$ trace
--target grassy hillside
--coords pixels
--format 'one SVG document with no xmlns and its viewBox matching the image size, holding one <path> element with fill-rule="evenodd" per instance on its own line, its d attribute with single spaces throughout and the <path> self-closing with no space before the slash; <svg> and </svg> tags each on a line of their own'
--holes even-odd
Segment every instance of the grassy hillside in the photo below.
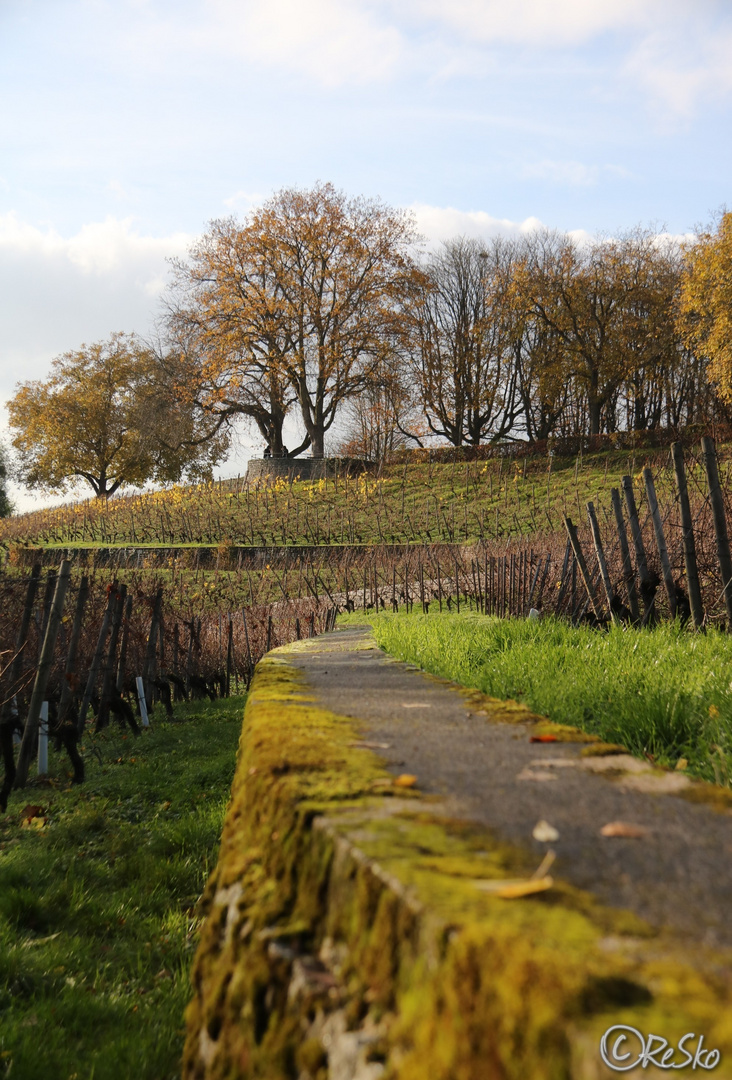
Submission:
<svg viewBox="0 0 732 1080">
<path fill-rule="evenodd" d="M 574 458 L 493 459 L 485 462 L 417 463 L 385 467 L 381 472 L 304 482 L 282 479 L 270 486 L 257 486 L 238 480 L 112 499 L 109 503 L 93 500 L 12 517 L 0 522 L 1 542 L 65 545 L 254 546 L 463 543 L 560 531 L 562 513 L 584 520 L 586 500 L 594 500 L 600 513 L 610 514 L 610 488 L 619 484 L 621 476 L 630 472 L 641 490 L 643 465 L 650 464 L 656 473 L 660 500 L 669 497 L 673 487 L 667 449 L 637 452 L 611 451 Z M 723 476 L 727 477 L 728 448 L 722 448 Z M 701 469 L 692 465 L 692 473 L 701 483 Z"/>
<path fill-rule="evenodd" d="M 50 777 L 13 794 L 6 816 L 0 816 L 0 1075 L 28 1080 L 75 1077 L 102 1080 L 169 1080 L 178 1076 L 183 1043 L 182 1014 L 191 993 L 188 970 L 197 935 L 196 901 L 213 866 L 234 768 L 243 698 L 177 706 L 173 723 L 154 719 L 153 727 L 134 741 L 116 728 L 85 737 L 88 779 L 83 786 L 69 789 L 65 758 L 52 753 Z"/>
</svg>

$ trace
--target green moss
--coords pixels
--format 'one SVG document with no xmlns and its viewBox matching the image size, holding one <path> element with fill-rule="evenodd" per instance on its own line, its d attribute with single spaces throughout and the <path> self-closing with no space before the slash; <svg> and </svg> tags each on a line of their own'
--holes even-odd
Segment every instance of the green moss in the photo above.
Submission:
<svg viewBox="0 0 732 1080">
<path fill-rule="evenodd" d="M 318 1025 L 331 1010 L 343 1009 L 344 1024 L 381 1020 L 378 1054 L 386 1058 L 386 1076 L 399 1080 L 470 1080 L 477 1076 L 549 1078 L 587 1075 L 596 1068 L 599 1038 L 609 1023 L 631 1022 L 645 1031 L 704 1031 L 706 1044 L 732 1049 L 730 988 L 718 974 L 724 957 L 684 954 L 679 944 L 646 926 L 632 914 L 603 907 L 594 897 L 562 882 L 538 897 L 506 902 L 478 888 L 484 879 L 529 876 L 537 868 L 532 854 L 499 842 L 487 829 L 442 815 L 440 805 L 412 793 L 395 792 L 380 760 L 358 744 L 355 722 L 317 707 L 297 671 L 286 662 L 288 647 L 267 656 L 258 666 L 246 710 L 235 779 L 218 864 L 204 895 L 205 922 L 193 972 L 195 995 L 188 1009 L 184 1077 L 214 1080 L 237 1077 L 296 1078 L 302 1071 L 315 1078 L 325 1069 Z M 299 978 L 319 954 L 326 959 L 325 983 Z M 525 720 L 529 711 L 515 703 L 487 703 L 491 710 Z M 472 705 L 484 708 L 487 700 L 473 692 Z M 327 958 L 337 946 L 338 964 Z"/>
</svg>

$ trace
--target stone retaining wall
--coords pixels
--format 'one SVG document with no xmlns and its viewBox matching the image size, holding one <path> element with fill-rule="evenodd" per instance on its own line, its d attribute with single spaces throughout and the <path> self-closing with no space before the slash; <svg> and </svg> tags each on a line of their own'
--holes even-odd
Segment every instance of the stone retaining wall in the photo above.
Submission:
<svg viewBox="0 0 732 1080">
<path fill-rule="evenodd" d="M 614 1075 L 602 1065 L 598 1048 L 603 1031 L 616 1022 L 677 1039 L 687 1032 L 704 1033 L 705 1045 L 722 1049 L 723 1059 L 714 1076 L 731 1076 L 732 997 L 717 956 L 689 952 L 627 912 L 604 908 L 590 895 L 557 880 L 551 890 L 521 899 L 499 898 L 489 883 L 530 876 L 526 853 L 497 842 L 486 828 L 451 819 L 444 804 L 393 777 L 360 739 L 356 721 L 318 709 L 287 653 L 314 647 L 302 642 L 273 651 L 258 664 L 246 709 L 235 778 L 217 865 L 202 899 L 203 927 L 193 969 L 194 996 L 188 1010 L 183 1077 L 194 1080 L 480 1080 L 589 1080 Z M 503 704 L 482 699 L 485 712 Z"/>
<path fill-rule="evenodd" d="M 304 480 L 316 480 L 348 473 L 352 475 L 371 470 L 377 466 L 365 459 L 347 458 L 301 458 L 273 458 L 249 459 L 246 476 L 246 482 L 269 481 L 283 477 Z"/>
</svg>

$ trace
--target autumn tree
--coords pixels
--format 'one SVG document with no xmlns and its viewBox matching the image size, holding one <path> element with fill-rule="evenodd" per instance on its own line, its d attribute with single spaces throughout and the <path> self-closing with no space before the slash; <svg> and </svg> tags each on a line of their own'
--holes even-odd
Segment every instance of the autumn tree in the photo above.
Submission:
<svg viewBox="0 0 732 1080">
<path fill-rule="evenodd" d="M 46 380 L 20 383 L 8 407 L 14 447 L 19 451 L 18 477 L 26 486 L 64 492 L 81 480 L 88 482 L 97 497 L 108 497 L 124 486 L 208 475 L 227 447 L 225 438 L 208 433 L 186 403 L 177 399 L 155 352 L 132 336 L 118 333 L 103 341 L 61 355 L 52 362 L 52 375 Z"/>
<path fill-rule="evenodd" d="M 720 396 L 727 404 L 732 403 L 732 211 L 720 215 L 715 229 L 702 232 L 687 248 L 679 301 L 678 320 L 679 329 L 689 349 L 708 359 L 710 377 L 717 387 Z"/>
<path fill-rule="evenodd" d="M 508 308 L 503 294 L 507 277 L 503 263 L 507 248 L 499 240 L 488 247 L 470 238 L 460 237 L 446 242 L 426 260 L 420 298 L 413 310 L 413 338 L 412 367 L 427 427 L 432 436 L 443 437 L 456 446 L 498 440 L 511 433 L 516 417 L 516 385 L 507 329 Z"/>
<path fill-rule="evenodd" d="M 188 261 L 175 266 L 174 292 L 185 296 L 171 322 L 193 328 L 195 344 L 201 357 L 208 407 L 236 409 L 271 433 L 270 446 L 275 453 L 281 445 L 281 422 L 294 398 L 306 437 L 296 453 L 310 445 L 313 455 L 322 456 L 325 436 L 332 426 L 343 402 L 367 388 L 374 372 L 393 347 L 407 301 L 414 290 L 416 273 L 410 250 L 416 236 L 411 215 L 389 208 L 377 200 L 349 198 L 329 184 L 320 184 L 309 190 L 285 189 L 276 194 L 239 226 L 231 219 L 213 222 L 204 238 L 192 248 Z"/>
<path fill-rule="evenodd" d="M 568 235 L 543 230 L 528 238 L 517 281 L 526 310 L 550 332 L 559 346 L 556 355 L 559 376 L 575 382 L 575 398 L 579 393 L 586 402 L 589 435 L 615 427 L 617 403 L 622 387 L 635 385 L 636 423 L 646 423 L 643 395 L 650 370 L 658 371 L 663 363 L 672 361 L 677 344 L 672 331 L 673 273 L 662 268 L 658 239 L 651 230 L 636 229 L 618 237 L 602 238 L 583 245 Z"/>
<path fill-rule="evenodd" d="M 280 291 L 260 238 L 249 228 L 240 226 L 233 218 L 212 221 L 207 232 L 191 247 L 187 260 L 172 260 L 173 278 L 166 296 L 166 320 L 170 341 L 171 377 L 175 379 L 181 395 L 216 424 L 225 428 L 242 416 L 254 424 L 275 457 L 284 455 L 283 428 L 286 416 L 298 398 L 286 371 L 285 354 L 292 349 L 290 327 L 280 318 L 277 305 Z M 293 457 L 311 445 L 309 436 L 288 453 Z"/>
</svg>

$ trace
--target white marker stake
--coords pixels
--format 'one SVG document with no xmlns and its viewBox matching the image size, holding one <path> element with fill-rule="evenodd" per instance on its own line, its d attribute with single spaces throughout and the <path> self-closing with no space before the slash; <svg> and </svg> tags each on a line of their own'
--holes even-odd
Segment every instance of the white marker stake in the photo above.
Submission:
<svg viewBox="0 0 732 1080">
<path fill-rule="evenodd" d="M 138 676 L 136 679 L 136 685 L 141 716 L 143 727 L 149 727 L 149 720 L 147 711 L 144 687 L 142 676 Z"/>
<path fill-rule="evenodd" d="M 38 775 L 46 775 L 48 771 L 48 702 L 45 701 L 41 703 L 39 722 L 38 745 Z"/>
</svg>

